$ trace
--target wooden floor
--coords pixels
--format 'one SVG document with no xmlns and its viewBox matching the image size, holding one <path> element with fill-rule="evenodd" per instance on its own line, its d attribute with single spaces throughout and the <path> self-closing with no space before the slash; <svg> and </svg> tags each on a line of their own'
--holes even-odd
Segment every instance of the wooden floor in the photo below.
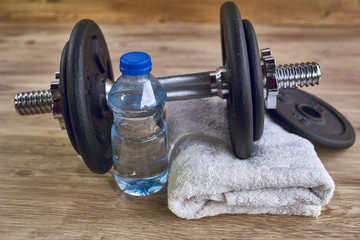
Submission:
<svg viewBox="0 0 360 240">
<path fill-rule="evenodd" d="M 226 1 L 222 0 L 153 0 L 149 1 L 139 0 L 76 0 L 0 0 L 0 21 L 13 22 L 75 22 L 90 16 L 94 20 L 104 22 L 131 23 L 175 23 L 179 22 L 196 23 L 218 23 L 220 6 Z M 243 17 L 251 20 L 255 23 L 261 24 L 322 25 L 347 25 L 360 26 L 360 5 L 358 0 L 328 0 L 324 1 L 302 0 L 276 0 L 276 2 L 267 0 L 233 0 L 238 6 Z"/>
<path fill-rule="evenodd" d="M 291 216 L 247 215 L 225 215 L 189 221 L 176 217 L 167 209 L 167 192 L 144 198 L 130 197 L 120 191 L 114 183 L 111 171 L 101 176 L 90 172 L 73 149 L 65 131 L 61 131 L 57 121 L 50 115 L 23 117 L 16 114 L 13 103 L 13 96 L 20 91 L 47 89 L 54 72 L 58 70 L 61 51 L 71 32 L 72 24 L 28 23 L 0 23 L 0 239 L 192 239 L 291 238 L 312 239 L 317 238 L 360 239 L 360 141 L 356 142 L 352 148 L 345 150 L 334 150 L 317 148 L 318 155 L 336 183 L 335 195 L 318 218 Z M 333 105 L 347 117 L 360 136 L 360 44 L 360 27 L 283 27 L 255 25 L 260 47 L 271 47 L 278 63 L 313 60 L 320 63 L 323 75 L 321 85 L 307 90 Z M 219 25 L 174 24 L 140 25 L 102 24 L 101 28 L 107 40 L 113 63 L 115 75 L 119 75 L 118 66 L 120 55 L 129 51 L 138 50 L 150 53 L 153 59 L 153 74 L 157 76 L 212 70 L 216 69 L 221 63 Z"/>
</svg>

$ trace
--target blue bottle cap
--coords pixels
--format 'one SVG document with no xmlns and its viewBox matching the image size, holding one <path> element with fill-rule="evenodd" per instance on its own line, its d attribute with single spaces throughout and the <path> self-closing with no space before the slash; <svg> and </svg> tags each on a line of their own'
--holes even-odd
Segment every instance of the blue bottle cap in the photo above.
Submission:
<svg viewBox="0 0 360 240">
<path fill-rule="evenodd" d="M 150 55 L 146 53 L 142 52 L 130 52 L 121 56 L 120 61 L 120 70 L 123 74 L 128 75 L 137 76 L 135 75 L 140 75 L 148 73 L 152 70 L 152 64 Z"/>
</svg>

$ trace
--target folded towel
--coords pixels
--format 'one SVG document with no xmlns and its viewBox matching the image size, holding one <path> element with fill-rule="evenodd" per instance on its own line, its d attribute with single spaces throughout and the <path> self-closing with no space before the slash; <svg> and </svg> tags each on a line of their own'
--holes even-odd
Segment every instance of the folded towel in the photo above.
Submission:
<svg viewBox="0 0 360 240">
<path fill-rule="evenodd" d="M 173 102 L 167 105 L 167 120 L 170 150 L 170 159 L 172 163 L 168 180 L 168 207 L 177 216 L 188 219 L 194 219 L 221 214 L 278 214 L 311 216 L 316 217 L 320 215 L 321 207 L 327 204 L 333 195 L 335 187 L 333 180 L 326 170 L 315 152 L 314 147 L 308 140 L 287 132 L 266 116 L 263 136 L 259 141 L 255 142 L 252 155 L 249 159 L 240 160 L 235 157 L 232 150 L 226 112 L 226 101 L 216 98 L 201 99 Z"/>
</svg>

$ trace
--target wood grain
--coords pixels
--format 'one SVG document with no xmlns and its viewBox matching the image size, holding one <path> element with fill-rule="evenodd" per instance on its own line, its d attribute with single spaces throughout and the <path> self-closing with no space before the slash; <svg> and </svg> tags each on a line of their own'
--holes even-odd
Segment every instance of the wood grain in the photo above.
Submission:
<svg viewBox="0 0 360 240">
<path fill-rule="evenodd" d="M 159 22 L 163 23 L 172 22 L 217 23 L 219 18 L 219 10 L 223 0 L 135 0 L 130 1 L 122 0 L 109 0 L 103 1 L 91 0 L 3 0 L 0 3 L 0 21 L 63 22 L 75 22 L 84 18 L 90 18 L 99 22 L 114 22 L 127 23 L 136 22 L 140 23 L 149 22 Z M 358 0 L 279 0 L 275 1 L 267 0 L 238 0 L 236 1 L 244 17 L 258 24 L 277 24 L 326 25 L 360 25 L 360 4 Z"/>
<path fill-rule="evenodd" d="M 166 192 L 143 198 L 130 197 L 121 192 L 114 183 L 112 172 L 102 175 L 92 174 L 72 148 L 65 131 L 61 131 L 56 120 L 50 115 L 23 117 L 16 114 L 13 105 L 13 97 L 16 92 L 28 90 L 46 89 L 59 65 L 60 54 L 73 26 L 66 23 L 0 23 L 0 213 L 0 239 L 229 239 L 255 238 L 260 239 L 312 239 L 316 238 L 337 239 L 359 239 L 360 229 L 360 167 L 359 162 L 360 144 L 358 140 L 351 149 L 344 150 L 316 149 L 320 158 L 336 183 L 335 195 L 318 218 L 291 216 L 247 215 L 224 215 L 189 221 L 178 218 L 168 210 Z M 360 31 L 358 27 L 283 27 L 255 25 L 260 47 L 271 47 L 279 63 L 313 60 L 321 64 L 323 75 L 321 86 L 306 90 L 325 100 L 338 109 L 350 120 L 359 136 L 360 130 L 360 82 L 359 77 L 360 50 L 359 45 Z M 116 76 L 119 56 L 126 52 L 136 50 L 149 52 L 153 59 L 153 72 L 156 76 L 213 70 L 221 63 L 218 24 L 100 24 L 108 43 Z"/>
</svg>

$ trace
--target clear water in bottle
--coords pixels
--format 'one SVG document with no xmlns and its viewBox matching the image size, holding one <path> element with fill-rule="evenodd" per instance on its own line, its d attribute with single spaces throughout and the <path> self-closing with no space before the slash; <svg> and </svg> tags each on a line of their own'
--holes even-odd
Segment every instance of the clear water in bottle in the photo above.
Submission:
<svg viewBox="0 0 360 240">
<path fill-rule="evenodd" d="M 140 52 L 131 52 L 122 56 L 120 60 L 120 70 L 123 74 L 114 84 L 108 96 L 108 103 L 114 114 L 114 123 L 111 131 L 115 179 L 118 185 L 125 193 L 136 196 L 143 196 L 152 194 L 158 192 L 165 184 L 167 180 L 168 170 L 167 139 L 167 132 L 166 125 L 163 119 L 163 110 L 167 97 L 164 89 L 156 78 L 150 74 L 151 68 L 151 59 L 148 54 Z"/>
</svg>

